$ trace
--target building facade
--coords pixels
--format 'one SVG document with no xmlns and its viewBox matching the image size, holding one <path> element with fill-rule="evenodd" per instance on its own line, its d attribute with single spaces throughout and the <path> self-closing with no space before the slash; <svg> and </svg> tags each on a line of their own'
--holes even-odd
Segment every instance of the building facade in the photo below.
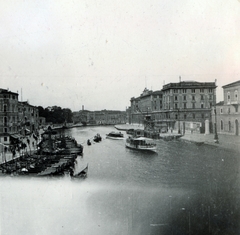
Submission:
<svg viewBox="0 0 240 235">
<path fill-rule="evenodd" d="M 213 121 L 216 121 L 217 125 L 217 132 L 221 134 L 238 135 L 239 135 L 240 107 L 240 101 L 239 97 L 240 91 L 240 80 L 223 86 L 224 101 L 217 104 L 216 107 L 216 118 L 215 116 L 215 112 L 213 112 Z"/>
<path fill-rule="evenodd" d="M 39 128 L 40 121 L 39 120 L 39 112 L 37 107 L 29 104 L 26 100 L 25 102 L 18 102 L 18 115 L 19 129 L 19 133 L 23 135 L 37 131 Z"/>
<path fill-rule="evenodd" d="M 163 86 L 162 90 L 154 92 L 145 88 L 142 94 L 136 98 L 131 98 L 131 123 L 144 123 L 144 119 L 146 115 L 151 115 L 151 118 L 154 122 L 155 129 L 167 128 L 168 129 L 176 129 L 180 132 L 185 132 L 185 130 L 197 131 L 203 133 L 205 130 L 205 123 L 207 119 L 210 124 L 210 128 L 212 131 L 212 122 L 211 111 L 216 102 L 216 82 L 204 82 L 204 83 L 193 81 L 187 81 L 181 82 L 177 83 L 170 83 Z"/>
<path fill-rule="evenodd" d="M 203 133 L 205 132 L 205 123 L 207 119 L 210 124 L 210 129 L 212 133 L 213 125 L 211 111 L 213 106 L 215 106 L 216 102 L 216 84 L 217 83 L 213 82 L 180 81 L 179 83 L 171 83 L 163 86 L 163 109 L 165 114 L 166 120 L 171 128 L 178 128 L 178 129 L 195 131 Z"/>
<path fill-rule="evenodd" d="M 98 125 L 112 125 L 116 124 L 125 123 L 127 122 L 127 116 L 126 111 L 105 110 L 97 111 L 81 110 L 78 112 L 73 112 L 73 120 L 74 124 L 83 123 L 81 124 Z"/>
<path fill-rule="evenodd" d="M 140 124 L 144 124 L 145 116 L 151 114 L 152 118 L 156 120 L 162 120 L 162 118 L 163 98 L 162 100 L 163 94 L 160 90 L 156 91 L 148 90 L 146 87 L 139 97 L 132 97 L 130 101 L 131 102 L 129 118 L 129 122 L 131 123 Z"/>
<path fill-rule="evenodd" d="M 39 117 L 39 128 L 44 128 L 46 125 L 46 118 L 44 117 Z"/>
<path fill-rule="evenodd" d="M 0 89 L 0 142 L 5 144 L 9 144 L 10 142 L 11 135 L 18 133 L 18 94 L 5 89 Z"/>
</svg>

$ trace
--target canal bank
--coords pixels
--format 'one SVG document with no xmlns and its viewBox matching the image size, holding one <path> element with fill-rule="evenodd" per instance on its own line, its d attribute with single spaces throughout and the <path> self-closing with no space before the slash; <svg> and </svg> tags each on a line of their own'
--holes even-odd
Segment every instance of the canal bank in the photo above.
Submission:
<svg viewBox="0 0 240 235">
<path fill-rule="evenodd" d="M 218 137 L 218 143 L 215 143 L 214 138 L 214 134 L 204 134 L 187 132 L 178 140 L 182 141 L 191 142 L 198 144 L 197 145 L 205 144 L 217 147 L 217 148 L 221 148 L 239 153 L 240 153 L 240 136 L 232 135 L 227 135 L 219 134 Z M 120 125 L 115 125 L 115 128 L 119 130 L 126 131 L 129 129 L 144 129 L 143 125 L 126 124 L 122 124 Z M 177 135 L 177 131 L 175 130 L 174 129 L 172 133 L 168 133 L 160 134 L 165 136 L 167 135 L 171 136 L 173 135 Z"/>
<path fill-rule="evenodd" d="M 84 181 L 74 180 L 68 176 L 60 177 L 2 177 L 0 182 L 1 188 L 1 207 L 2 211 L 1 232 L 5 234 L 19 234 L 19 230 L 26 235 L 35 234 L 66 234 L 107 235 L 118 234 L 122 235 L 191 234 L 239 234 L 239 184 L 239 165 L 240 161 L 239 154 L 206 145 L 199 147 L 193 143 L 181 141 L 157 141 L 157 155 L 128 149 L 122 140 L 117 141 L 103 138 L 102 142 L 90 145 L 84 144 L 84 157 L 80 159 L 89 163 L 88 176 Z M 97 127 L 73 128 L 65 130 L 65 135 L 74 137 L 78 143 L 82 143 L 98 133 L 103 136 L 115 130 L 113 126 L 95 126 Z M 9 212 L 12 216 L 9 221 Z"/>
<path fill-rule="evenodd" d="M 231 135 L 227 135 L 219 134 L 218 137 L 218 143 L 215 143 L 214 136 L 214 134 L 207 134 L 209 135 L 194 133 L 187 132 L 186 134 L 179 139 L 182 141 L 186 141 L 195 143 L 199 145 L 202 144 L 206 144 L 220 148 L 240 153 L 240 136 Z"/>
</svg>

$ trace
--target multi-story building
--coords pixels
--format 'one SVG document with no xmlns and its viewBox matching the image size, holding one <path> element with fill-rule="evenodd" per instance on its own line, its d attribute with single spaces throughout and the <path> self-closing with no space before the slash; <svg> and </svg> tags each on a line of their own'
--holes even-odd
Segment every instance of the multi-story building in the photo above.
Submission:
<svg viewBox="0 0 240 235">
<path fill-rule="evenodd" d="M 46 126 L 46 118 L 44 117 L 40 117 L 39 115 L 39 128 L 42 128 Z"/>
<path fill-rule="evenodd" d="M 14 134 L 18 133 L 18 94 L 5 89 L 0 89 L 0 143 L 5 144 L 9 144 L 11 136 L 14 136 Z"/>
<path fill-rule="evenodd" d="M 130 101 L 131 103 L 129 118 L 129 122 L 132 123 L 144 124 L 145 117 L 149 114 L 151 114 L 152 119 L 157 120 L 162 120 L 163 116 L 162 115 L 163 102 L 162 100 L 163 92 L 159 90 L 155 91 L 149 90 L 146 87 L 139 97 L 132 97 Z"/>
<path fill-rule="evenodd" d="M 213 112 L 213 122 L 217 122 L 217 132 L 222 134 L 239 135 L 239 131 L 240 111 L 240 100 L 239 96 L 240 92 L 240 80 L 226 85 L 222 87 L 223 89 L 224 97 L 224 101 L 221 102 L 216 105 L 216 115 L 215 117 L 215 112 Z"/>
<path fill-rule="evenodd" d="M 81 110 L 77 112 L 73 112 L 73 117 L 72 117 L 74 125 L 75 124 L 79 124 L 81 123 L 86 124 L 91 122 L 92 123 L 95 118 L 93 114 L 95 114 L 91 111 L 82 109 L 83 110 Z"/>
<path fill-rule="evenodd" d="M 179 129 L 177 130 L 183 132 L 188 129 L 193 131 L 204 132 L 205 130 L 205 122 L 210 123 L 210 127 L 212 127 L 211 118 L 211 110 L 213 105 L 214 107 L 216 100 L 216 82 L 209 82 L 183 81 L 178 83 L 170 83 L 163 86 L 162 90 L 156 91 L 152 91 L 145 88 L 142 94 L 136 98 L 131 98 L 131 123 L 144 123 L 145 116 L 150 115 L 156 130 L 163 128 Z"/>
<path fill-rule="evenodd" d="M 115 124 L 126 123 L 127 122 L 127 118 L 126 111 L 121 111 L 107 110 L 95 111 L 81 110 L 78 112 L 73 112 L 73 121 L 75 124 L 79 123 L 95 125 L 108 125 Z"/>
<path fill-rule="evenodd" d="M 26 135 L 25 134 L 37 131 L 39 128 L 39 112 L 37 107 L 29 104 L 26 100 L 25 102 L 18 102 L 18 113 L 19 129 L 20 127 L 19 131 L 22 135 Z"/>
<path fill-rule="evenodd" d="M 212 108 L 216 103 L 216 82 L 207 82 L 185 81 L 181 81 L 178 83 L 170 83 L 163 86 L 163 111 L 165 114 L 166 120 L 171 128 L 177 128 L 179 131 L 180 127 L 183 131 L 188 130 L 201 132 L 205 132 L 205 125 L 206 119 L 210 125 L 210 129 L 212 132 L 212 121 L 211 112 Z"/>
<path fill-rule="evenodd" d="M 127 116 L 126 111 L 110 110 L 101 110 L 103 111 L 99 111 L 104 114 L 104 119 L 102 120 L 98 120 L 96 117 L 96 121 L 99 123 L 100 121 L 100 123 L 109 125 L 114 124 L 112 125 L 117 124 L 122 124 L 127 122 Z"/>
</svg>

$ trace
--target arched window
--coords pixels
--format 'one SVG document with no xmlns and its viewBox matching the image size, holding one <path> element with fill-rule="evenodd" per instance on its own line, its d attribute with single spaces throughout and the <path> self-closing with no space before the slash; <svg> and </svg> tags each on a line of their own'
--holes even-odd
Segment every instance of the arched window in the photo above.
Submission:
<svg viewBox="0 0 240 235">
<path fill-rule="evenodd" d="M 4 124 L 7 124 L 7 119 L 8 121 L 7 117 L 4 117 Z"/>
<path fill-rule="evenodd" d="M 229 132 L 231 132 L 231 122 L 229 120 L 228 124 Z"/>
<path fill-rule="evenodd" d="M 221 120 L 221 130 L 223 130 L 223 120 Z"/>
<path fill-rule="evenodd" d="M 231 99 L 230 92 L 227 92 L 227 102 L 230 103 Z"/>
<path fill-rule="evenodd" d="M 234 95 L 235 102 L 236 101 L 238 101 L 238 90 L 235 90 Z"/>
</svg>

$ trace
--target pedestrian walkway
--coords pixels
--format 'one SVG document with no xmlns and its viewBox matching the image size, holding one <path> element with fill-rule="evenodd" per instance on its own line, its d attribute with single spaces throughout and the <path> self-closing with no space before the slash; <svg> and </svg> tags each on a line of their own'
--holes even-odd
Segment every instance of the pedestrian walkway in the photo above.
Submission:
<svg viewBox="0 0 240 235">
<path fill-rule="evenodd" d="M 199 144 L 206 144 L 225 149 L 233 151 L 240 153 L 240 136 L 232 135 L 218 134 L 218 143 L 215 143 L 214 136 L 214 134 L 209 134 L 205 135 L 205 134 L 186 132 L 180 139 L 180 140 L 193 142 Z M 121 124 L 119 125 L 115 125 L 115 128 L 119 130 L 126 131 L 129 129 L 144 129 L 144 126 L 140 124 Z M 177 136 L 177 131 L 173 130 L 172 134 L 171 132 L 161 134 L 163 137 L 172 135 Z"/>
<path fill-rule="evenodd" d="M 185 141 L 189 141 L 197 143 L 202 143 L 211 145 L 217 147 L 222 148 L 240 153 L 240 136 L 232 135 L 227 135 L 219 134 L 218 137 L 218 143 L 215 143 L 214 136 L 214 134 L 210 134 L 204 135 L 206 134 L 192 133 L 192 134 L 188 132 L 186 134 L 180 138 L 181 140 Z"/>
<path fill-rule="evenodd" d="M 24 137 L 21 141 L 27 145 L 26 149 L 20 151 L 20 153 L 16 151 L 16 153 L 13 157 L 13 153 L 10 151 L 4 152 L 3 149 L 0 153 L 0 164 L 7 162 L 20 157 L 21 156 L 25 154 L 29 154 L 30 155 L 37 151 L 37 142 L 33 137 L 31 134 L 30 136 Z"/>
</svg>

